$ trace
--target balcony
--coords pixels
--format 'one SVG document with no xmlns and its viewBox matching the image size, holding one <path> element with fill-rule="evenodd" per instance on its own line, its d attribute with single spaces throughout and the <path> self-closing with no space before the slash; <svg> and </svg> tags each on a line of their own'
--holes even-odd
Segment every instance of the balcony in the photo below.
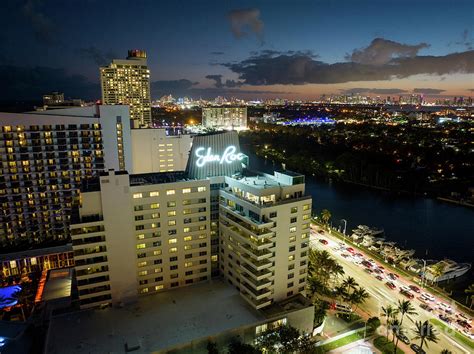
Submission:
<svg viewBox="0 0 474 354">
<path fill-rule="evenodd" d="M 246 254 L 241 254 L 241 259 L 246 263 L 253 267 L 258 271 L 273 267 L 273 262 L 266 260 L 260 261 L 256 260 L 252 257 Z"/>
<path fill-rule="evenodd" d="M 274 221 L 268 220 L 270 221 L 261 221 L 253 219 L 248 216 L 243 212 L 241 212 L 234 208 L 221 203 L 218 205 L 225 211 L 229 212 L 234 216 L 244 221 L 246 223 L 251 225 L 249 226 L 253 226 L 256 228 L 273 228 L 274 226 Z"/>
<path fill-rule="evenodd" d="M 247 292 L 253 299 L 257 300 L 261 300 L 270 296 L 271 296 L 272 292 L 271 289 L 265 288 L 261 290 L 255 290 L 248 284 L 244 281 L 245 282 L 241 282 L 242 292 Z"/>
<path fill-rule="evenodd" d="M 235 226 L 227 225 L 225 223 L 221 223 L 221 227 L 223 226 L 227 230 L 233 235 L 242 243 L 248 244 L 253 248 L 258 249 L 256 250 L 261 250 L 272 247 L 273 246 L 273 242 L 267 239 L 264 239 L 258 240 L 250 236 L 245 234 L 242 230 Z"/>
<path fill-rule="evenodd" d="M 271 278 L 266 278 L 260 281 L 255 280 L 254 278 L 250 276 L 247 272 L 243 272 L 242 274 L 241 272 L 241 280 L 247 282 L 247 284 L 257 291 L 271 286 L 272 282 Z"/>
<path fill-rule="evenodd" d="M 249 293 L 247 293 L 241 292 L 242 297 L 252 306 L 257 310 L 267 306 L 271 305 L 272 301 L 270 298 L 264 298 L 260 300 L 256 300 L 251 297 Z"/>
<path fill-rule="evenodd" d="M 261 281 L 268 278 L 272 277 L 273 275 L 272 271 L 269 269 L 265 269 L 261 271 L 256 270 L 255 268 L 251 266 L 246 263 L 242 263 L 241 265 L 244 269 L 248 271 L 248 275 L 252 278 L 258 281 Z"/>
<path fill-rule="evenodd" d="M 241 247 L 245 253 L 259 261 L 261 261 L 272 257 L 273 256 L 273 252 L 272 252 L 267 249 L 260 250 L 256 249 L 248 244 L 242 244 Z"/>
</svg>

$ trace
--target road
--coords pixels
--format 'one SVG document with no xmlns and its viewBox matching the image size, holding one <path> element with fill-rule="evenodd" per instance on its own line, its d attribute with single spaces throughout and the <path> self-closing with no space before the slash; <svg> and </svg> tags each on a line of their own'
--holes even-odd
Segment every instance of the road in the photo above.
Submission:
<svg viewBox="0 0 474 354">
<path fill-rule="evenodd" d="M 376 280 L 376 273 L 370 274 L 364 270 L 367 268 L 361 264 L 356 264 L 357 257 L 353 256 L 343 249 L 335 250 L 340 247 L 341 240 L 325 232 L 321 234 L 321 228 L 316 225 L 312 225 L 310 241 L 310 246 L 316 249 L 328 251 L 343 267 L 345 272 L 345 276 L 352 276 L 371 296 L 360 308 L 370 316 L 378 316 L 384 325 L 384 319 L 381 315 L 381 306 L 385 307 L 390 304 L 396 307 L 398 300 L 407 300 L 407 298 L 399 292 L 401 286 L 416 285 L 400 276 L 397 280 L 393 281 L 386 276 L 390 271 L 385 269 L 381 275 L 384 280 Z M 411 300 L 417 312 L 417 315 L 406 315 L 403 321 L 403 326 L 406 330 L 407 335 L 410 339 L 415 336 L 412 330 L 415 321 L 424 321 L 433 318 L 437 318 L 440 313 L 446 314 L 437 308 L 440 303 L 446 304 L 445 300 L 441 300 L 437 298 L 433 301 L 426 301 L 427 304 L 435 310 L 431 313 L 419 307 L 422 302 L 419 298 L 420 294 L 410 292 L 416 296 Z M 451 334 L 442 332 L 436 327 L 439 339 L 438 343 L 428 343 L 429 347 L 425 349 L 427 353 L 440 353 L 442 349 L 447 349 L 454 353 L 471 353 L 471 351 L 465 344 L 457 342 Z M 386 284 L 389 280 L 396 284 L 396 289 L 391 290 Z M 367 257 L 362 250 L 355 249 L 355 253 L 362 253 L 365 260 Z M 323 238 L 328 241 L 327 246 L 318 241 Z M 456 312 L 454 304 L 447 304 L 452 307 L 452 310 Z M 382 265 L 376 262 L 372 269 Z M 419 345 L 419 340 L 416 340 L 412 342 Z M 345 244 L 344 248 L 353 247 Z M 413 352 L 409 348 L 408 353 Z"/>
</svg>

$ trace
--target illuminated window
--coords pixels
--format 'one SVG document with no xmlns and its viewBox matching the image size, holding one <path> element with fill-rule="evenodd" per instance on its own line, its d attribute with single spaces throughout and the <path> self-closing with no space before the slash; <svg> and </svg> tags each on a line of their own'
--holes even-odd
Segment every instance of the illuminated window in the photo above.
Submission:
<svg viewBox="0 0 474 354">
<path fill-rule="evenodd" d="M 183 188 L 182 191 L 183 194 L 191 193 L 191 188 Z"/>
<path fill-rule="evenodd" d="M 295 232 L 296 232 L 296 227 L 294 226 L 295 227 L 290 227 L 289 230 L 290 233 Z"/>
<path fill-rule="evenodd" d="M 309 237 L 309 233 L 302 233 L 301 238 L 304 239 L 308 238 Z"/>
<path fill-rule="evenodd" d="M 145 237 L 145 235 L 143 234 L 139 234 L 138 236 L 137 234 L 137 239 L 140 240 L 144 239 Z"/>
<path fill-rule="evenodd" d="M 151 192 L 150 193 L 150 197 L 158 197 L 159 196 L 159 192 L 157 191 L 153 191 Z"/>
<path fill-rule="evenodd" d="M 162 251 L 160 250 L 156 250 L 152 253 L 155 255 L 161 255 L 162 253 Z"/>
<path fill-rule="evenodd" d="M 143 197 L 142 193 L 134 193 L 133 196 L 134 199 L 142 198 Z"/>
<path fill-rule="evenodd" d="M 294 255 L 290 255 L 288 258 L 289 261 L 294 261 L 295 257 Z"/>
<path fill-rule="evenodd" d="M 147 265 L 147 263 L 145 260 L 144 262 L 140 262 L 136 265 L 139 267 L 143 267 Z"/>
<path fill-rule="evenodd" d="M 148 271 L 146 270 L 141 271 L 139 272 L 139 276 L 144 276 L 148 274 Z"/>
<path fill-rule="evenodd" d="M 151 209 L 154 209 L 159 208 L 160 204 L 159 206 L 159 203 L 152 203 L 150 206 Z"/>
<path fill-rule="evenodd" d="M 185 239 L 184 240 L 185 242 L 190 241 L 192 240 L 192 236 L 187 236 L 183 238 Z"/>
<path fill-rule="evenodd" d="M 174 195 L 175 194 L 175 190 L 173 189 L 171 190 L 167 190 L 166 193 L 168 195 Z"/>
<path fill-rule="evenodd" d="M 189 227 L 185 227 L 183 230 L 184 233 L 186 233 L 190 232 L 190 228 Z"/>
<path fill-rule="evenodd" d="M 176 220 L 169 220 L 168 222 L 168 226 L 172 226 L 176 225 Z"/>
<path fill-rule="evenodd" d="M 304 206 L 303 204 L 303 209 L 304 211 L 309 210 L 311 205 L 309 204 L 305 204 Z"/>
<path fill-rule="evenodd" d="M 161 268 L 155 268 L 154 271 L 156 273 L 160 273 L 164 270 Z"/>
<path fill-rule="evenodd" d="M 185 267 L 189 267 L 193 266 L 193 262 L 185 262 Z"/>
<path fill-rule="evenodd" d="M 177 248 L 175 246 L 174 248 L 170 248 L 169 251 L 169 253 L 176 253 L 177 252 Z"/>
<path fill-rule="evenodd" d="M 293 242 L 296 241 L 296 236 L 291 236 L 289 240 L 289 242 Z"/>
<path fill-rule="evenodd" d="M 168 216 L 176 216 L 176 211 L 168 211 L 167 215 L 168 213 Z"/>
<path fill-rule="evenodd" d="M 206 191 L 206 187 L 204 186 L 200 186 L 202 187 L 198 187 L 198 192 L 202 192 Z"/>
<path fill-rule="evenodd" d="M 162 285 L 158 285 L 156 286 L 155 287 L 155 291 L 157 291 L 163 289 L 164 286 Z"/>
<path fill-rule="evenodd" d="M 211 258 L 212 263 L 213 262 L 217 262 L 218 260 L 218 255 L 212 255 Z"/>
<path fill-rule="evenodd" d="M 169 244 L 173 244 L 177 243 L 177 239 L 175 238 L 171 239 L 169 239 L 168 242 Z"/>
<path fill-rule="evenodd" d="M 146 248 L 146 244 L 144 243 L 140 243 L 142 244 L 137 244 L 136 247 L 138 249 L 142 249 Z"/>
</svg>

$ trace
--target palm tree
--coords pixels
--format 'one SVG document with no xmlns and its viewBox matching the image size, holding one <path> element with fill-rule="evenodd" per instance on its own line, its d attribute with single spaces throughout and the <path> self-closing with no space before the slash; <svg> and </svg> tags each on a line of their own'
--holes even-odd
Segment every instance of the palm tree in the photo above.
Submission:
<svg viewBox="0 0 474 354">
<path fill-rule="evenodd" d="M 469 298 L 470 300 L 470 307 L 471 309 L 474 301 L 474 284 L 471 284 L 466 290 L 465 288 L 465 293 L 468 294 L 466 300 L 466 304 L 468 301 Z"/>
<path fill-rule="evenodd" d="M 359 305 L 365 302 L 365 300 L 369 298 L 370 296 L 368 292 L 365 289 L 361 288 L 357 288 L 359 289 L 355 289 L 353 293 L 349 297 L 351 304 L 355 304 L 356 305 L 355 310 L 357 309 L 358 305 Z"/>
<path fill-rule="evenodd" d="M 406 300 L 400 301 L 399 299 L 397 309 L 399 314 L 401 314 L 400 325 L 402 325 L 403 321 L 405 315 L 416 315 L 417 313 L 414 307 L 410 301 Z"/>
<path fill-rule="evenodd" d="M 382 307 L 382 316 L 385 317 L 386 317 L 386 338 L 388 342 L 389 329 L 392 321 L 392 320 L 396 315 L 397 314 L 397 310 L 390 305 L 389 305 L 385 308 L 386 307 Z"/>
<path fill-rule="evenodd" d="M 401 326 L 401 324 L 399 320 L 398 319 L 394 319 L 391 324 L 392 338 L 392 343 L 395 343 L 394 353 L 398 352 L 397 351 L 398 346 L 399 338 L 400 335 L 404 335 L 404 330 Z M 396 337 L 396 341 L 395 339 Z"/>
<path fill-rule="evenodd" d="M 432 325 L 427 321 L 423 322 L 419 321 L 417 321 L 415 325 L 417 326 L 413 330 L 416 336 L 412 339 L 420 339 L 420 347 L 422 350 L 424 343 L 428 346 L 428 342 L 432 342 L 436 343 L 438 340 L 437 334 L 434 329 Z"/>
<path fill-rule="evenodd" d="M 334 288 L 334 292 L 336 296 L 336 298 L 340 299 L 344 299 L 347 295 L 346 288 L 345 289 L 344 285 L 339 285 Z"/>
<path fill-rule="evenodd" d="M 321 218 L 324 224 L 327 226 L 332 215 L 331 214 L 329 210 L 325 209 L 323 209 L 321 213 Z"/>
<path fill-rule="evenodd" d="M 432 272 L 434 277 L 432 283 L 433 283 L 437 282 L 438 278 L 443 274 L 446 268 L 446 263 L 442 262 L 438 262 L 430 268 Z"/>
<path fill-rule="evenodd" d="M 342 284 L 346 289 L 346 293 L 349 294 L 351 289 L 355 290 L 358 285 L 358 284 L 354 278 L 350 276 L 348 276 L 342 283 Z"/>
</svg>

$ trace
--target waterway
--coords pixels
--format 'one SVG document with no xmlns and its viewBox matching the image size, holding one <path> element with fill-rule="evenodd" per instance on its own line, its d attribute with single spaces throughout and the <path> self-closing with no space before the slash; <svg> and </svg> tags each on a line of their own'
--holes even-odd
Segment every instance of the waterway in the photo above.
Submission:
<svg viewBox="0 0 474 354">
<path fill-rule="evenodd" d="M 313 208 L 316 213 L 320 213 L 322 209 L 327 209 L 331 212 L 333 226 L 343 226 L 341 219 L 347 219 L 347 234 L 352 234 L 351 230 L 361 224 L 383 228 L 385 232 L 386 239 L 397 243 L 407 249 L 415 249 L 417 258 L 436 259 L 450 258 L 458 262 L 468 262 L 473 263 L 474 245 L 474 209 L 443 202 L 427 198 L 401 196 L 360 186 L 342 183 L 333 183 L 306 177 L 306 191 L 313 196 Z M 241 150 L 248 155 L 251 169 L 271 173 L 282 166 L 256 156 L 249 147 L 244 145 Z"/>
</svg>

